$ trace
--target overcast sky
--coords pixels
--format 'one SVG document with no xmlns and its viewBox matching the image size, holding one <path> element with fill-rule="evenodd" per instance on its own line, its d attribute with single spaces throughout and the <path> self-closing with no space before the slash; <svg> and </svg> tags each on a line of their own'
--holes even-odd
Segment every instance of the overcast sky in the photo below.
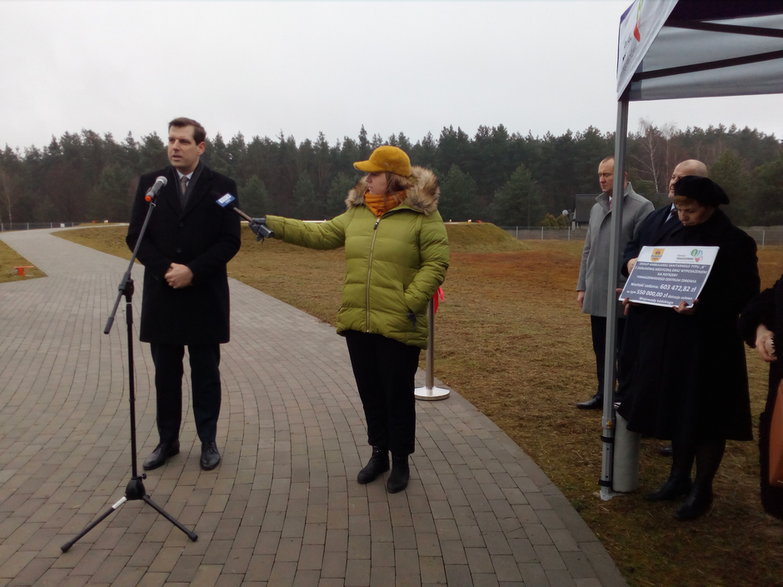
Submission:
<svg viewBox="0 0 783 587">
<path fill-rule="evenodd" d="M 632 0 L 402 1 L 158 1 L 0 1 L 0 147 L 44 146 L 55 136 L 87 129 L 122 140 L 130 131 L 137 139 L 154 131 L 165 137 L 167 121 L 181 115 L 197 118 L 212 136 L 293 136 L 299 143 L 322 132 L 332 144 L 346 136 L 356 138 L 363 124 L 370 136 L 405 133 L 414 143 L 430 132 L 437 138 L 443 126 L 459 127 L 472 136 L 480 125 L 505 125 L 509 131 L 537 136 L 583 130 L 590 126 L 613 132 L 616 121 L 615 73 L 618 20 Z M 680 128 L 734 123 L 783 138 L 780 95 L 742 98 L 697 99 L 631 103 L 628 130 L 637 131 L 640 118 Z"/>
</svg>

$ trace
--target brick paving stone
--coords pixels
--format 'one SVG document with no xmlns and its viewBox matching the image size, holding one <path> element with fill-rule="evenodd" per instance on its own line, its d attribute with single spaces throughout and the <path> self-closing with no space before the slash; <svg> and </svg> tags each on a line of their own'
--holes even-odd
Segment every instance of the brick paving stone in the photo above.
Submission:
<svg viewBox="0 0 783 587">
<path fill-rule="evenodd" d="M 280 544 L 280 532 L 274 531 L 265 531 L 261 530 L 255 543 L 254 554 L 273 554 L 278 551 Z"/>
<path fill-rule="evenodd" d="M 394 571 L 381 567 L 374 567 L 371 569 L 370 578 L 370 584 L 374 587 L 394 587 L 398 585 L 406 584 L 417 585 L 417 582 L 411 583 L 409 579 L 407 583 L 404 583 L 401 579 L 398 584 Z"/>
<path fill-rule="evenodd" d="M 240 585 L 530 585 L 614 586 L 626 584 L 607 552 L 559 490 L 517 445 L 453 389 L 448 401 L 417 403 L 417 448 L 411 459 L 411 481 L 406 491 L 392 496 L 385 492 L 385 477 L 365 486 L 354 481 L 370 452 L 345 344 L 329 325 L 232 279 L 232 341 L 224 346 L 222 365 L 224 402 L 217 438 L 224 459 L 216 471 L 204 472 L 197 466 L 200 450 L 190 405 L 188 375 L 184 381 L 181 453 L 145 476 L 144 487 L 152 500 L 199 536 L 195 543 L 156 511 L 139 500 L 121 501 L 132 473 L 128 395 L 125 303 L 121 303 L 110 334 L 102 334 L 128 260 L 99 253 L 39 231 L 0 233 L 0 237 L 48 276 L 0 284 L 0 423 L 0 585 Z M 148 345 L 137 342 L 142 269 L 132 272 L 138 286 L 133 301 L 137 459 L 142 460 L 157 444 L 153 368 Z M 60 547 L 110 508 L 110 514 L 63 554 Z"/>
<path fill-rule="evenodd" d="M 438 556 L 424 556 L 420 554 L 419 561 L 421 580 L 422 585 L 431 584 L 429 585 L 440 584 L 445 584 L 446 578 L 444 560 Z"/>
<path fill-rule="evenodd" d="M 13 582 L 23 585 L 34 585 L 40 582 L 41 577 L 51 568 L 51 559 L 41 557 L 30 559 L 30 561 L 13 577 Z"/>
<path fill-rule="evenodd" d="M 449 587 L 474 587 L 473 578 L 467 564 L 461 565 L 452 565 L 446 564 L 446 581 Z"/>
<path fill-rule="evenodd" d="M 130 557 L 126 556 L 119 556 L 109 555 L 104 561 L 96 572 L 92 574 L 90 581 L 100 584 L 114 584 L 117 578 L 126 567 Z"/>
<path fill-rule="evenodd" d="M 214 583 L 215 587 L 239 587 L 243 584 L 241 575 L 222 573 L 218 578 L 216 582 Z M 182 587 L 191 587 L 189 585 Z"/>
<path fill-rule="evenodd" d="M 474 587 L 500 587 L 500 583 L 498 582 L 497 578 L 494 574 L 486 573 L 482 573 L 478 574 L 472 574 L 472 580 Z"/>
<path fill-rule="evenodd" d="M 346 573 L 346 554 L 343 550 L 338 552 L 324 552 L 323 557 L 321 571 L 321 576 L 328 578 L 344 578 Z"/>
<path fill-rule="evenodd" d="M 218 565 L 205 565 L 201 564 L 198 568 L 191 582 L 190 583 L 191 587 L 210 587 L 216 584 L 220 577 L 222 571 L 222 567 Z"/>
<path fill-rule="evenodd" d="M 268 581 L 274 562 L 274 555 L 267 555 L 253 554 L 250 559 L 247 570 L 245 574 L 245 580 L 250 582 L 259 581 L 264 582 Z"/>
<path fill-rule="evenodd" d="M 317 545 L 310 545 L 304 544 L 301 549 L 298 564 L 299 569 L 312 570 L 319 570 L 322 566 L 324 554 L 323 546 Z"/>
<path fill-rule="evenodd" d="M 532 562 L 519 565 L 520 572 L 522 576 L 523 584 L 526 586 L 549 586 L 550 584 L 546 572 L 539 562 Z"/>
<path fill-rule="evenodd" d="M 348 558 L 347 561 L 346 568 L 345 583 L 346 587 L 360 587 L 370 585 L 370 580 L 371 564 L 370 559 L 358 559 Z"/>
<path fill-rule="evenodd" d="M 573 578 L 567 571 L 563 570 L 546 570 L 546 576 L 548 581 L 550 585 L 575 585 Z"/>
<path fill-rule="evenodd" d="M 419 555 L 415 549 L 405 548 L 395 548 L 394 554 L 395 556 L 395 579 L 402 584 L 408 584 L 413 585 L 421 582 L 420 566 L 419 561 Z"/>
<path fill-rule="evenodd" d="M 536 545 L 534 549 L 542 567 L 548 570 L 559 570 L 565 568 L 565 563 L 562 558 L 561 554 L 553 545 Z"/>
</svg>

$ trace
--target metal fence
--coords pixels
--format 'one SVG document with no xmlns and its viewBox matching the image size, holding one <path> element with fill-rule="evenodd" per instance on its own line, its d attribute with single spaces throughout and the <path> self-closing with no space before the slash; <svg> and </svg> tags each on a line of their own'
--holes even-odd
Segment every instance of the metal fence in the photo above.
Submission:
<svg viewBox="0 0 783 587">
<path fill-rule="evenodd" d="M 746 232 L 755 239 L 759 247 L 762 247 L 766 245 L 783 245 L 783 226 L 775 226 L 773 227 L 742 227 Z"/>
<path fill-rule="evenodd" d="M 587 230 L 586 226 L 561 228 L 516 226 L 502 226 L 501 228 L 517 239 L 524 240 L 576 240 L 583 241 Z M 757 227 L 742 227 L 749 235 L 755 239 L 759 247 L 783 245 L 783 226 Z"/>
<path fill-rule="evenodd" d="M 539 227 L 517 226 L 501 226 L 501 228 L 514 237 L 521 240 L 584 240 L 586 233 L 586 226 L 575 228 L 570 227 L 566 228 Z"/>
<path fill-rule="evenodd" d="M 517 239 L 524 240 L 576 240 L 583 241 L 587 230 L 586 226 L 556 228 L 550 227 L 508 226 L 501 226 L 501 228 Z M 774 226 L 770 227 L 742 227 L 749 235 L 755 239 L 759 247 L 767 245 L 783 245 L 783 226 Z M 83 224 L 78 222 L 10 223 L 0 222 L 0 232 L 38 229 L 67 228 Z"/>
<path fill-rule="evenodd" d="M 34 223 L 29 222 L 17 223 L 6 223 L 0 222 L 0 232 L 13 231 L 20 231 L 38 229 L 68 228 L 82 224 L 75 222 L 56 222 Z"/>
</svg>

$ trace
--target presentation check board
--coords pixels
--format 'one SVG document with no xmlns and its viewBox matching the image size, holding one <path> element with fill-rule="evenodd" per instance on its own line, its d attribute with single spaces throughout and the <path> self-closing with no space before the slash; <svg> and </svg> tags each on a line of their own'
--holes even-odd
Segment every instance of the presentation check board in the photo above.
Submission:
<svg viewBox="0 0 783 587">
<path fill-rule="evenodd" d="M 636 263 L 619 297 L 621 301 L 627 299 L 632 302 L 667 307 L 677 306 L 683 301 L 691 307 L 704 287 L 720 247 L 711 246 L 644 246 L 641 251 Z"/>
</svg>

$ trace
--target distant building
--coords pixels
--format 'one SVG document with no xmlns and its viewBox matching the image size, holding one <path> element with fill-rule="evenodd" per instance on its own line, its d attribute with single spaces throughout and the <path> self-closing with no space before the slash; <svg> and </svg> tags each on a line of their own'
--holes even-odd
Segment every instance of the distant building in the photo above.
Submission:
<svg viewBox="0 0 783 587">
<path fill-rule="evenodd" d="M 588 224 L 590 216 L 590 211 L 595 202 L 596 194 L 575 194 L 575 206 L 572 221 L 575 228 Z"/>
</svg>

